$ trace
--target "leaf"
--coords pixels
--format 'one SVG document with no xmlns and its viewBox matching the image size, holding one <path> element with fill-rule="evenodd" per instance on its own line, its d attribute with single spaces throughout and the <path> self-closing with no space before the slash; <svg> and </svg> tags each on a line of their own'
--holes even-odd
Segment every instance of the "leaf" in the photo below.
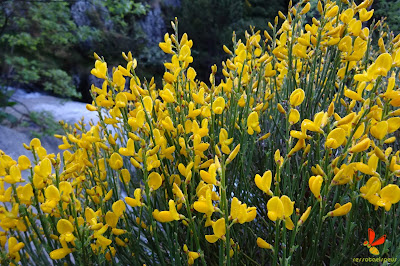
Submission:
<svg viewBox="0 0 400 266">
<path fill-rule="evenodd" d="M 10 101 L 6 103 L 6 106 L 11 107 L 17 104 L 16 102 L 10 102 Z"/>
</svg>

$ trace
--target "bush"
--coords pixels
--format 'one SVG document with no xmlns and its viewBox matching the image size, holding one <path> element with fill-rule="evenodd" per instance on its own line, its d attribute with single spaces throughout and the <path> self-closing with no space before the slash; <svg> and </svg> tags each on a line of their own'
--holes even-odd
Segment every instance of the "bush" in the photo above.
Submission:
<svg viewBox="0 0 400 266">
<path fill-rule="evenodd" d="M 0 2 L 0 59 L 4 63 L 0 67 L 0 76 L 2 80 L 7 80 L 7 85 L 29 89 L 42 90 L 67 98 L 82 98 L 80 90 L 86 83 L 85 77 L 78 75 L 82 72 L 86 73 L 90 70 L 91 60 L 87 55 L 95 49 L 104 51 L 107 55 L 114 56 L 120 53 L 115 51 L 115 47 L 127 47 L 137 49 L 143 46 L 143 36 L 138 25 L 138 18 L 146 13 L 146 5 L 129 0 L 116 1 L 105 1 L 91 0 L 87 1 L 6 1 Z M 83 94 L 83 100 L 88 101 L 87 95 Z"/>
<path fill-rule="evenodd" d="M 2 77 L 11 80 L 14 86 L 18 85 L 30 88 L 40 87 L 65 97 L 80 97 L 73 84 L 71 76 L 63 70 L 65 62 L 68 58 L 68 53 L 64 53 L 79 41 L 76 36 L 80 29 L 75 25 L 71 18 L 67 2 L 57 2 L 27 3 L 14 1 L 1 3 L 0 21 L 2 22 L 2 26 L 0 34 L 0 45 L 2 45 L 2 50 L 0 53 L 0 57 L 6 63 L 1 66 L 1 71 Z"/>
<path fill-rule="evenodd" d="M 185 33 L 178 37 L 178 21 L 172 22 L 174 34 L 167 34 L 159 47 L 173 58 L 166 63 L 162 87 L 157 87 L 153 80 L 141 80 L 136 74 L 137 62 L 130 53 L 122 55 L 128 64 L 114 68 L 110 76 L 104 59 L 95 54 L 96 62 L 91 73 L 104 81 L 102 88 L 92 87 L 93 102 L 86 109 L 99 113 L 99 123 L 64 125 L 65 136 L 55 135 L 64 142 L 59 147 L 64 153 L 48 154 L 37 138 L 25 147 L 33 153 L 33 161 L 22 155 L 17 161 L 4 154 L 0 157 L 0 200 L 6 203 L 0 210 L 0 226 L 6 231 L 0 234 L 1 263 L 46 263 L 51 257 L 53 264 L 165 264 L 169 265 L 196 264 L 226 265 L 305 264 L 350 264 L 360 257 L 377 256 L 371 259 L 397 259 L 400 255 L 400 243 L 396 236 L 399 231 L 400 159 L 395 135 L 400 126 L 400 92 L 397 86 L 400 62 L 399 37 L 385 31 L 380 21 L 371 24 L 370 28 L 362 28 L 362 22 L 370 19 L 373 11 L 366 10 L 372 1 L 367 0 L 358 5 L 326 1 L 317 5 L 319 18 L 313 18 L 310 26 L 303 20 L 311 5 L 305 1 L 290 7 L 287 15 L 280 12 L 273 25 L 269 24 L 273 34 L 249 31 L 242 42 L 234 37 L 232 49 L 222 47 L 230 57 L 222 63 L 223 81 L 216 82 L 217 65 L 212 65 L 208 83 L 196 79 L 196 71 L 190 66 L 192 42 Z M 27 169 L 30 173 L 28 182 L 24 184 L 20 174 Z M 380 37 L 377 43 L 371 41 L 375 31 Z"/>
</svg>

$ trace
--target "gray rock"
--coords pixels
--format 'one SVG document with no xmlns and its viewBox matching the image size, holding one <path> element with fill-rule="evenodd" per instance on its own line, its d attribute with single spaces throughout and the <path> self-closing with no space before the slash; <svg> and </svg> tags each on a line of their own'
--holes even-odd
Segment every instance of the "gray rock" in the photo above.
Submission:
<svg viewBox="0 0 400 266">
<path fill-rule="evenodd" d="M 161 8 L 159 4 L 156 4 L 147 14 L 144 19 L 140 22 L 140 24 L 143 30 L 147 37 L 148 45 L 153 46 L 158 45 L 159 42 L 163 40 L 163 36 L 166 30 L 166 26 L 163 19 Z"/>
<path fill-rule="evenodd" d="M 92 26 L 93 22 L 89 14 L 94 12 L 99 13 L 99 17 L 101 18 L 104 25 L 107 30 L 111 30 L 113 28 L 113 24 L 110 17 L 108 10 L 103 6 L 94 4 L 93 1 L 79 0 L 74 3 L 71 7 L 71 15 L 73 19 L 77 26 Z"/>
<path fill-rule="evenodd" d="M 23 143 L 29 144 L 33 136 L 29 132 L 25 131 L 25 132 L 17 129 L 9 128 L 5 126 L 0 125 L 0 148 L 3 152 L 11 157 L 16 161 L 20 155 L 25 155 L 32 160 L 33 158 L 31 152 L 27 150 L 23 147 Z M 62 144 L 62 141 L 51 136 L 42 136 L 40 138 L 42 145 L 47 151 L 47 153 L 55 153 L 59 152 L 58 145 Z"/>
<path fill-rule="evenodd" d="M 181 3 L 181 1 L 179 0 L 164 0 L 163 3 L 165 6 L 176 7 L 180 7 Z"/>
</svg>

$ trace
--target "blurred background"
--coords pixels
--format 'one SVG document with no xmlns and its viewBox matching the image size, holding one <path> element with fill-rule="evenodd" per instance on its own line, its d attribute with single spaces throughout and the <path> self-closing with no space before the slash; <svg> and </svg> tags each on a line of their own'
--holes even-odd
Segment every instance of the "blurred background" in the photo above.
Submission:
<svg viewBox="0 0 400 266">
<path fill-rule="evenodd" d="M 39 137 L 55 149 L 57 146 L 52 139 L 45 137 L 61 131 L 58 120 L 75 123 L 84 115 L 86 120 L 96 118 L 85 109 L 85 103 L 91 102 L 89 90 L 91 84 L 99 84 L 95 77 L 89 75 L 94 63 L 93 51 L 105 58 L 110 68 L 125 63 L 120 53 L 130 51 L 138 61 L 138 76 L 149 79 L 154 76 L 159 87 L 164 70 L 163 63 L 169 58 L 157 46 L 166 32 L 172 33 L 170 21 L 177 17 L 179 21 L 179 33 L 186 32 L 194 44 L 192 51 L 194 59 L 192 66 L 196 69 L 199 79 L 208 80 L 211 65 L 215 63 L 220 67 L 220 63 L 226 56 L 222 48 L 223 43 L 231 48 L 233 30 L 239 39 L 251 25 L 260 30 L 268 29 L 267 23 L 273 21 L 279 10 L 286 14 L 289 0 L 155 0 L 151 1 L 123 0 L 0 0 L 0 148 L 6 152 L 17 155 L 21 154 L 22 142 L 29 142 L 30 137 Z M 386 21 L 394 32 L 398 32 L 400 28 L 400 0 L 376 0 L 373 6 L 375 18 L 387 17 Z M 311 0 L 312 4 L 316 6 L 316 0 Z"/>
</svg>

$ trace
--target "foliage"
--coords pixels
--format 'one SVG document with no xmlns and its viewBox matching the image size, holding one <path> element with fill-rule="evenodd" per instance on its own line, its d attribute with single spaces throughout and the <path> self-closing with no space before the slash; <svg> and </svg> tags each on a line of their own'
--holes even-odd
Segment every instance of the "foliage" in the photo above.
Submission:
<svg viewBox="0 0 400 266">
<path fill-rule="evenodd" d="M 82 71 L 88 72 L 89 62 L 86 55 L 94 50 L 111 50 L 119 42 L 120 49 L 128 49 L 127 42 L 131 43 L 135 41 L 138 30 L 134 19 L 146 13 L 145 5 L 128 0 L 116 2 L 92 0 L 86 4 L 92 7 L 89 11 L 81 16 L 90 16 L 89 25 L 77 25 L 71 15 L 71 2 L 65 1 L 4 1 L 0 3 L 1 12 L 0 17 L 1 28 L 0 33 L 0 60 L 5 63 L 0 70 L 3 79 L 10 79 L 13 85 L 22 86 L 26 88 L 42 89 L 67 98 L 72 97 L 78 98 L 81 96 L 72 77 Z M 113 26 L 108 29 L 104 26 L 108 19 Z M 100 17 L 106 13 L 109 17 Z M 111 54 L 114 58 L 117 54 Z"/>
<path fill-rule="evenodd" d="M 391 30 L 396 33 L 400 32 L 400 19 L 399 15 L 400 7 L 400 1 L 396 0 L 381 0 L 376 2 L 373 7 L 377 10 L 376 11 L 373 16 L 380 20 L 382 17 L 386 18 L 385 21 L 388 25 L 390 25 Z"/>
<path fill-rule="evenodd" d="M 55 120 L 53 115 L 48 111 L 43 111 L 39 112 L 30 112 L 29 115 L 29 123 L 33 123 L 33 125 L 35 129 L 30 132 L 33 136 L 37 138 L 41 138 L 43 136 L 52 136 L 56 134 L 60 134 L 64 131 L 63 130 L 62 126 Z"/>
<path fill-rule="evenodd" d="M 63 141 L 59 148 L 63 153 L 49 155 L 38 139 L 33 139 L 25 148 L 33 153 L 33 161 L 22 155 L 15 160 L 0 151 L 0 201 L 6 203 L 0 209 L 0 225 L 5 231 L 0 234 L 0 263 L 47 263 L 49 256 L 56 265 L 70 264 L 173 265 L 191 264 L 231 265 L 352 264 L 353 258 L 373 256 L 384 259 L 400 259 L 400 240 L 396 237 L 399 232 L 400 170 L 399 146 L 395 136 L 400 127 L 400 92 L 398 87 L 400 60 L 400 35 L 394 36 L 380 20 L 364 28 L 362 23 L 371 19 L 373 13 L 366 10 L 373 2 L 367 0 L 358 4 L 327 1 L 317 3 L 317 15 L 308 25 L 306 15 L 311 7 L 307 0 L 290 7 L 268 26 L 272 33 L 249 30 L 241 40 L 233 36 L 233 49 L 222 47 L 229 58 L 222 62 L 222 81 L 217 80 L 218 67 L 213 65 L 207 81 L 201 81 L 191 65 L 195 58 L 192 54 L 193 41 L 186 34 L 178 35 L 177 21 L 172 22 L 173 34 L 166 34 L 159 47 L 171 57 L 165 66 L 162 85 L 137 77 L 138 64 L 131 53 L 122 54 L 127 63 L 110 71 L 105 59 L 95 54 L 96 61 L 91 73 L 103 82 L 102 86 L 90 88 L 94 100 L 86 109 L 98 113 L 99 121 L 86 125 L 83 120 L 73 125 L 63 124 L 65 134 L 55 136 Z M 371 227 L 380 237 L 381 245 L 375 245 Z M 21 171 L 30 171 L 28 182 L 23 183 Z M 372 42 L 375 31 L 380 40 Z"/>
<path fill-rule="evenodd" d="M 79 96 L 75 88 L 71 82 L 71 77 L 62 69 L 62 65 L 58 62 L 65 60 L 69 56 L 65 52 L 74 45 L 78 41 L 74 33 L 79 30 L 73 22 L 70 16 L 68 4 L 60 1 L 54 2 L 30 2 L 26 3 L 21 1 L 8 1 L 2 3 L 2 7 L 1 20 L 5 20 L 3 27 L 4 31 L 0 37 L 0 44 L 3 48 L 0 54 L 1 60 L 7 64 L 3 66 L 3 72 L 8 73 L 18 84 L 34 87 L 44 83 L 46 89 L 62 95 L 66 97 Z M 67 78 L 64 83 L 59 81 L 60 78 Z M 47 57 L 47 61 L 42 59 Z"/>
<path fill-rule="evenodd" d="M 0 85 L 0 123 L 1 123 L 5 120 L 13 124 L 16 120 L 15 116 L 12 115 L 6 112 L 5 113 L 5 108 L 14 106 L 16 103 L 10 100 L 11 97 L 13 93 L 13 91 L 9 90 L 7 90 Z"/>
<path fill-rule="evenodd" d="M 265 1 L 257 0 L 252 0 L 248 1 L 238 0 L 225 0 L 219 1 L 205 0 L 197 1 L 183 0 L 180 7 L 177 11 L 180 24 L 180 30 L 188 33 L 194 40 L 193 54 L 197 57 L 193 64 L 198 71 L 199 77 L 203 79 L 207 78 L 207 70 L 216 62 L 220 62 L 227 58 L 221 49 L 222 45 L 230 43 L 232 39 L 231 31 L 235 31 L 238 37 L 242 38 L 249 25 L 254 26 L 256 30 L 265 28 L 268 21 L 275 17 L 278 10 L 286 10 L 289 1 L 270 1 L 267 5 Z M 201 10 L 201 16 L 198 15 Z"/>
<path fill-rule="evenodd" d="M 113 23 L 118 25 L 117 31 L 119 31 L 126 34 L 128 29 L 129 29 L 130 24 L 134 21 L 130 21 L 130 18 L 134 18 L 136 16 L 145 15 L 147 10 L 145 6 L 141 3 L 136 3 L 130 0 L 115 1 L 111 0 L 104 1 L 99 1 L 95 3 L 102 5 L 108 9 Z"/>
</svg>

